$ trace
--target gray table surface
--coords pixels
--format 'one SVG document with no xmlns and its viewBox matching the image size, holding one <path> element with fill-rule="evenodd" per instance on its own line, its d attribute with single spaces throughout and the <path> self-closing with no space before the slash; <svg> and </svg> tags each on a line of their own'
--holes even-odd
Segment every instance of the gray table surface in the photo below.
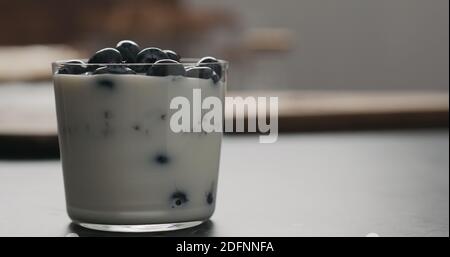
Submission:
<svg viewBox="0 0 450 257">
<path fill-rule="evenodd" d="M 276 144 L 259 144 L 255 136 L 229 136 L 224 138 L 216 212 L 210 221 L 195 228 L 171 232 L 143 235 L 172 236 L 365 236 L 371 232 L 381 236 L 449 236 L 449 130 L 424 130 L 420 131 L 400 131 L 302 134 L 281 135 Z M 66 214 L 60 162 L 56 160 L 34 161 L 12 161 L 0 160 L 0 236 L 65 236 L 69 235 L 90 236 L 133 236 L 133 234 L 117 234 L 91 231 L 72 224 Z"/>
</svg>

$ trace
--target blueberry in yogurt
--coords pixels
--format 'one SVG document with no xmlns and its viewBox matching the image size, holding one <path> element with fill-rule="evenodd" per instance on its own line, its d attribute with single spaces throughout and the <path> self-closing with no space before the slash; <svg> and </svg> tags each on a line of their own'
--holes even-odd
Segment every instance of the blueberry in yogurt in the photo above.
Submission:
<svg viewBox="0 0 450 257">
<path fill-rule="evenodd" d="M 186 193 L 179 191 L 175 191 L 171 196 L 172 208 L 179 207 L 187 203 L 188 201 L 188 199 Z"/>
<path fill-rule="evenodd" d="M 212 79 L 214 83 L 217 83 L 220 79 L 218 76 L 211 68 L 207 67 L 192 67 L 187 69 L 185 77 L 186 76 L 187 77 L 203 79 Z"/>
<path fill-rule="evenodd" d="M 108 66 L 102 67 L 96 69 L 92 74 L 94 75 L 103 74 L 135 74 L 137 73 L 133 70 L 129 68 L 125 67 L 121 65 L 112 65 Z"/>
<path fill-rule="evenodd" d="M 136 63 L 137 61 L 137 56 L 140 51 L 140 48 L 138 44 L 130 40 L 122 40 L 116 45 L 116 49 L 121 53 L 123 60 L 127 63 Z"/>
<path fill-rule="evenodd" d="M 165 59 L 157 61 L 147 70 L 147 75 L 152 76 L 167 76 L 171 75 L 176 76 L 184 76 L 185 74 L 185 70 L 183 65 L 176 61 L 169 59 Z"/>
<path fill-rule="evenodd" d="M 206 201 L 208 205 L 211 205 L 214 201 L 214 196 L 212 192 L 208 192 L 207 196 L 206 197 Z"/>
<path fill-rule="evenodd" d="M 104 111 L 103 114 L 104 119 L 106 119 L 107 120 L 112 118 L 112 113 L 109 111 Z"/>
<path fill-rule="evenodd" d="M 163 59 L 168 59 L 168 58 L 167 54 L 163 52 L 160 48 L 153 47 L 149 47 L 142 50 L 138 53 L 137 58 L 137 63 L 147 63 L 151 64 Z M 149 67 L 150 69 L 151 65 L 139 65 L 132 68 L 139 72 L 146 72 Z"/>
<path fill-rule="evenodd" d="M 167 54 L 163 52 L 160 48 L 152 47 L 148 47 L 150 48 L 146 48 L 139 52 L 137 56 L 137 62 L 142 63 L 153 63 L 159 60 L 164 59 L 168 59 L 168 58 Z"/>
<path fill-rule="evenodd" d="M 96 83 L 99 88 L 108 90 L 113 90 L 115 86 L 115 82 L 110 79 L 106 78 L 100 78 L 96 80 Z"/>
<path fill-rule="evenodd" d="M 169 59 L 179 62 L 180 60 L 180 56 L 175 52 L 171 50 L 163 50 L 163 52 L 167 55 L 168 59 Z"/>
<path fill-rule="evenodd" d="M 154 161 L 159 164 L 162 165 L 164 165 L 170 162 L 170 158 L 167 155 L 163 154 L 158 154 L 154 157 Z"/>
<path fill-rule="evenodd" d="M 85 63 L 81 60 L 69 60 L 71 61 L 67 61 L 62 67 L 58 69 L 57 73 L 60 74 L 73 74 L 78 75 L 86 72 L 87 68 Z"/>
<path fill-rule="evenodd" d="M 96 52 L 88 61 L 88 63 L 97 63 L 101 64 L 110 63 L 121 63 L 122 61 L 122 56 L 120 52 L 116 49 L 112 48 L 105 48 Z"/>
<path fill-rule="evenodd" d="M 138 131 L 142 130 L 141 129 L 140 125 L 136 124 L 137 125 L 132 126 L 133 130 Z"/>
<path fill-rule="evenodd" d="M 208 67 L 212 69 L 217 75 L 219 79 L 222 77 L 222 68 L 219 62 L 216 58 L 212 57 L 204 57 L 197 62 L 197 66 L 200 67 Z"/>
</svg>

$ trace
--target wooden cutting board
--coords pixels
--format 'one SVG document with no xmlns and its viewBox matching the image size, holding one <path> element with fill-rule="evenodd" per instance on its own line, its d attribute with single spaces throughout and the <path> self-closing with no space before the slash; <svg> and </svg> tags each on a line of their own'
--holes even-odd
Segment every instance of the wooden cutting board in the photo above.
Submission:
<svg viewBox="0 0 450 257">
<path fill-rule="evenodd" d="M 328 90 L 324 91 L 319 90 L 311 91 L 299 90 L 287 91 L 248 91 L 230 92 L 230 96 L 279 96 L 279 131 L 284 132 L 315 131 L 358 130 L 395 129 L 441 127 L 448 127 L 449 101 L 449 95 L 447 91 L 442 92 L 434 91 L 383 91 L 379 90 L 349 91 L 342 90 L 336 91 Z M 225 117 L 229 119 L 234 118 L 232 109 L 227 105 Z M 249 113 L 248 116 L 256 116 L 256 113 Z"/>
<path fill-rule="evenodd" d="M 28 83 L 0 84 L 0 158 L 37 158 L 58 157 L 58 151 L 56 119 L 53 90 L 50 83 L 46 82 L 44 83 Z"/>
<path fill-rule="evenodd" d="M 71 47 L 62 45 L 27 45 L 25 46 L 0 46 L 0 82 L 28 81 L 45 80 L 51 79 L 51 63 L 56 60 L 74 59 L 83 56 L 83 53 Z"/>
</svg>

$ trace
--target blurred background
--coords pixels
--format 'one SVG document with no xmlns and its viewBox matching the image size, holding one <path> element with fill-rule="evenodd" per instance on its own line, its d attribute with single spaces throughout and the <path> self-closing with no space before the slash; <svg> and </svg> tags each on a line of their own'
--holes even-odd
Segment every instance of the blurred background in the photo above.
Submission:
<svg viewBox="0 0 450 257">
<path fill-rule="evenodd" d="M 134 40 L 144 47 L 153 46 L 175 50 L 184 57 L 199 57 L 209 55 L 228 60 L 231 64 L 228 83 L 229 95 L 267 95 L 280 97 L 280 131 L 286 132 L 323 131 L 424 127 L 448 127 L 449 49 L 449 2 L 445 0 L 282 0 L 278 1 L 264 0 L 91 0 L 87 1 L 33 0 L 8 1 L 0 0 L 0 151 L 4 155 L 56 151 L 56 128 L 50 66 L 51 61 L 62 59 L 86 58 L 100 48 L 112 47 L 122 39 Z M 236 118 L 229 111 L 227 119 Z"/>
</svg>

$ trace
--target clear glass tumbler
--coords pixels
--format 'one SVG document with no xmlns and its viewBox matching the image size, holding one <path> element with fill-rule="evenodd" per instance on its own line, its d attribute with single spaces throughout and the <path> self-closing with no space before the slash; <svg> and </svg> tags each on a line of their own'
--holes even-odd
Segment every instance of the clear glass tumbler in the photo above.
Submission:
<svg viewBox="0 0 450 257">
<path fill-rule="evenodd" d="M 224 60 L 212 65 L 221 66 L 222 74 L 220 80 L 205 79 L 182 76 L 148 76 L 144 74 L 102 74 L 94 75 L 90 72 L 85 72 L 75 75 L 62 72 L 67 68 L 74 70 L 92 70 L 102 64 L 82 64 L 64 61 L 59 61 L 52 64 L 60 149 L 62 161 L 67 208 L 68 214 L 75 223 L 88 228 L 107 231 L 138 232 L 173 230 L 195 226 L 209 219 L 214 211 L 215 207 L 222 132 L 191 131 L 200 121 L 190 120 L 190 131 L 174 132 L 170 124 L 172 115 L 179 110 L 169 107 L 175 97 L 183 97 L 190 101 L 190 118 L 194 117 L 199 105 L 195 102 L 194 91 L 201 92 L 200 100 L 213 96 L 221 100 L 222 116 L 226 84 L 227 64 Z M 197 60 L 193 59 L 185 59 L 181 61 L 183 67 L 194 66 Z M 144 68 L 155 64 L 126 64 L 132 67 Z M 171 64 L 162 64 L 161 69 L 177 68 Z M 112 68 L 123 64 L 103 64 Z M 201 109 L 199 113 L 204 114 L 208 109 Z"/>
</svg>

